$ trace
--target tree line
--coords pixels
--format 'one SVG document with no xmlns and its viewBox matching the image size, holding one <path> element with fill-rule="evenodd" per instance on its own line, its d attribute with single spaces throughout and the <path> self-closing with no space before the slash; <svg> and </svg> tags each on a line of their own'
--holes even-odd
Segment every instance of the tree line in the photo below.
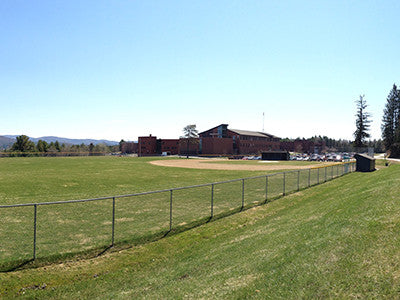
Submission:
<svg viewBox="0 0 400 300">
<path fill-rule="evenodd" d="M 39 140 L 36 144 L 30 140 L 28 136 L 24 135 L 19 135 L 21 136 L 16 137 L 16 141 L 9 149 L 4 152 L 10 156 L 36 156 L 40 154 L 48 155 L 52 155 L 79 154 L 87 154 L 91 155 L 98 154 L 105 154 L 119 151 L 118 150 L 118 146 L 110 146 L 103 144 L 96 144 L 90 143 L 89 145 L 83 144 L 78 145 L 68 144 L 63 143 L 61 144 L 57 141 L 49 143 L 43 140 Z"/>
<path fill-rule="evenodd" d="M 400 91 L 395 84 L 394 84 L 387 98 L 381 127 L 383 140 L 385 148 L 388 152 L 391 157 L 400 157 Z"/>
<path fill-rule="evenodd" d="M 381 125 L 382 141 L 379 142 L 379 145 L 374 145 L 380 147 L 382 151 L 387 153 L 389 157 L 400 157 L 400 91 L 394 83 L 387 97 Z M 370 119 L 371 115 L 366 111 L 367 105 L 364 95 L 360 95 L 359 99 L 356 102 L 357 106 L 356 121 L 356 129 L 354 133 L 355 139 L 353 143 L 355 148 L 371 146 L 371 142 L 366 139 L 370 137 L 369 130 L 371 121 Z M 381 152 L 379 148 L 375 146 L 375 152 Z"/>
</svg>

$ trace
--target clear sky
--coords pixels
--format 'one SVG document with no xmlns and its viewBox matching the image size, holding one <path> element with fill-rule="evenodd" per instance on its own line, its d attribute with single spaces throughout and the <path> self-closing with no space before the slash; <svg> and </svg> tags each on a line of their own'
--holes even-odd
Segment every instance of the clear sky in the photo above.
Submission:
<svg viewBox="0 0 400 300">
<path fill-rule="evenodd" d="M 355 128 L 356 99 L 364 93 L 373 122 L 371 128 L 372 138 L 380 138 L 380 127 L 384 105 L 393 83 L 400 84 L 400 1 L 193 1 L 45 1 L 1 0 L 0 5 L 0 87 L 1 121 L 0 134 L 24 134 L 35 137 L 52 135 L 71 138 L 95 138 L 136 140 L 138 136 L 152 134 L 162 138 L 175 138 L 181 136 L 184 125 L 195 124 L 200 132 L 223 123 L 228 123 L 230 128 L 261 131 L 265 111 L 265 131 L 281 137 L 310 137 L 314 135 L 326 135 L 333 138 L 351 139 Z"/>
</svg>

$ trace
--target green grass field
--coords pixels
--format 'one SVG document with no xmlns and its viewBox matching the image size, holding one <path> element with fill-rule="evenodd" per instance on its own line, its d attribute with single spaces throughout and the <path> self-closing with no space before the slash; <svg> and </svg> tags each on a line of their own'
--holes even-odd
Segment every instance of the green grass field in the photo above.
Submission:
<svg viewBox="0 0 400 300">
<path fill-rule="evenodd" d="M 392 165 L 385 169 L 380 163 L 378 171 L 371 173 L 354 173 L 253 208 L 151 243 L 116 252 L 110 252 L 96 258 L 0 274 L 0 295 L 5 298 L 12 298 L 18 295 L 36 299 L 57 298 L 119 298 L 124 299 L 141 298 L 154 299 L 211 298 L 243 299 L 311 298 L 399 298 L 400 284 L 400 207 L 399 203 L 400 185 L 400 165 Z"/>
<path fill-rule="evenodd" d="M 148 163 L 152 158 L 86 157 L 72 158 L 15 158 L 1 159 L 0 163 L 3 171 L 0 179 L 1 193 L 0 204 L 34 203 L 126 194 L 234 179 L 264 174 L 265 172 L 202 170 L 160 167 Z M 115 224 L 114 241 L 116 246 L 113 250 L 130 245 L 158 239 L 169 233 L 177 232 L 208 222 L 211 216 L 211 193 L 213 193 L 213 217 L 220 217 L 234 213 L 240 210 L 243 204 L 245 208 L 265 202 L 283 194 L 283 188 L 288 192 L 294 191 L 339 175 L 339 169 L 333 167 L 326 169 L 293 172 L 285 174 L 285 186 L 283 186 L 283 174 L 227 183 L 173 191 L 172 232 L 170 232 L 170 191 L 154 194 L 116 199 L 115 205 Z M 36 258 L 34 265 L 65 259 L 72 256 L 85 257 L 96 255 L 111 246 L 112 238 L 113 204 L 112 198 L 102 201 L 41 206 L 37 206 L 36 247 Z M 34 206 L 10 208 L 0 208 L 1 219 L 0 242 L 0 270 L 10 270 L 32 259 L 34 244 Z M 283 168 L 288 164 L 282 164 Z"/>
<path fill-rule="evenodd" d="M 75 157 L 53 158 L 4 158 L 0 159 L 0 204 L 40 202 L 90 198 L 135 193 L 211 182 L 251 176 L 265 172 L 202 170 L 160 167 L 147 163 L 158 158 L 103 157 Z"/>
</svg>

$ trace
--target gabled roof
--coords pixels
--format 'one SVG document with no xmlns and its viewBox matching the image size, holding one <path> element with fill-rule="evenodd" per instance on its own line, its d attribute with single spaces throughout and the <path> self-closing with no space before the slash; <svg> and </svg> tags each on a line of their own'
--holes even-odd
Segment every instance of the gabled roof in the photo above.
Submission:
<svg viewBox="0 0 400 300">
<path fill-rule="evenodd" d="M 280 138 L 273 135 L 267 133 L 254 131 L 243 130 L 235 129 L 231 129 L 227 128 L 227 130 L 235 133 L 239 135 L 250 136 L 260 137 L 267 138 Z M 228 127 L 228 124 L 221 124 L 205 131 L 199 133 L 199 135 L 212 130 L 216 128 L 221 126 L 225 126 Z"/>
<path fill-rule="evenodd" d="M 277 138 L 277 137 L 270 134 L 261 132 L 253 131 L 244 130 L 234 129 L 227 129 L 235 133 L 240 135 L 251 136 L 260 137 Z"/>
<path fill-rule="evenodd" d="M 218 127 L 222 126 L 226 126 L 227 128 L 228 124 L 221 124 L 217 126 L 216 126 L 204 131 L 199 133 L 199 135 L 212 130 Z"/>
</svg>

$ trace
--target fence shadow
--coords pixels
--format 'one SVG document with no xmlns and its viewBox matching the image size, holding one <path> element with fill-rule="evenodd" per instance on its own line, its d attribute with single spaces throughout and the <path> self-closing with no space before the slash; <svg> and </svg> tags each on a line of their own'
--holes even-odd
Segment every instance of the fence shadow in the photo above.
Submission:
<svg viewBox="0 0 400 300">
<path fill-rule="evenodd" d="M 30 263 L 31 265 L 34 261 L 34 259 L 25 259 L 27 260 L 23 260 L 13 261 L 9 263 L 0 264 L 0 273 L 4 273 L 11 272 L 28 267 Z"/>
</svg>

